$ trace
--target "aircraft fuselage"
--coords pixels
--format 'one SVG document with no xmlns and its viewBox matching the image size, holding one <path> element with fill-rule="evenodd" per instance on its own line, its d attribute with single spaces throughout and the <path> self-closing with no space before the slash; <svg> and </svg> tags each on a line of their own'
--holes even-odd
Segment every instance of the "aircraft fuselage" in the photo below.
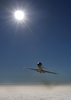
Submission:
<svg viewBox="0 0 71 100">
<path fill-rule="evenodd" d="M 43 73 L 42 63 L 40 62 L 37 63 L 38 71 L 36 72 Z"/>
</svg>

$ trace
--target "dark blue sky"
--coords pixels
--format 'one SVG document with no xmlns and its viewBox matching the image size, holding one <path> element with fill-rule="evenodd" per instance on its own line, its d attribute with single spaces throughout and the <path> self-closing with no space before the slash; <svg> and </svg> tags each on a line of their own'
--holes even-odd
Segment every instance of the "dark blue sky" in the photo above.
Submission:
<svg viewBox="0 0 71 100">
<path fill-rule="evenodd" d="M 0 84 L 9 84 L 14 83 L 18 84 L 31 83 L 40 83 L 45 80 L 46 81 L 64 83 L 70 83 L 71 81 L 71 36 L 71 1 L 69 0 L 12 0 L 14 1 L 6 0 L 0 0 Z M 51 71 L 57 72 L 60 74 L 58 75 L 44 74 L 40 74 L 34 71 L 23 69 L 23 67 L 26 67 L 37 68 L 37 62 L 40 62 L 38 61 L 42 62 L 43 66 L 47 68 Z M 25 12 L 26 16 L 27 17 L 23 20 L 26 22 L 19 22 L 19 25 L 18 22 L 19 21 L 14 18 L 14 11 L 17 10 L 18 10 L 18 8 L 23 10 Z"/>
</svg>

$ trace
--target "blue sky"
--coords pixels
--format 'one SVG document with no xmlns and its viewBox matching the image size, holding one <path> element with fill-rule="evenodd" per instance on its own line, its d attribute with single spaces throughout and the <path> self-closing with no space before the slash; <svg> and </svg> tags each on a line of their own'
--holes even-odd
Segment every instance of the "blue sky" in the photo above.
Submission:
<svg viewBox="0 0 71 100">
<path fill-rule="evenodd" d="M 32 83 L 41 83 L 45 80 L 46 81 L 64 83 L 70 83 L 71 81 L 71 36 L 71 2 L 68 0 L 69 1 L 59 0 L 16 0 L 12 1 L 8 0 L 6 1 L 0 0 L 1 4 L 0 5 L 0 84 L 9 84 L 13 83 L 17 84 Z M 34 71 L 23 69 L 23 67 L 37 68 L 37 62 L 40 62 L 38 61 L 42 62 L 43 66 L 49 69 L 50 71 L 57 72 L 60 74 L 58 75 L 44 74 L 40 74 Z M 18 20 L 15 19 L 13 13 L 14 15 L 14 10 L 18 10 L 18 8 L 23 10 L 25 13 L 27 17 L 28 18 L 23 20 L 26 22 L 22 22 L 18 24 Z M 24 24 L 25 28 L 23 26 Z"/>
</svg>

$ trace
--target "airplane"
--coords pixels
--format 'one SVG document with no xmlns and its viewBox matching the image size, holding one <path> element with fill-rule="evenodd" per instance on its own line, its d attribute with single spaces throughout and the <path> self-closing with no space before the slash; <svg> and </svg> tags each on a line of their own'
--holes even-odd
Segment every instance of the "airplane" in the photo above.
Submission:
<svg viewBox="0 0 71 100">
<path fill-rule="evenodd" d="M 37 65 L 38 69 L 31 68 L 23 67 L 24 68 L 36 71 L 40 73 L 49 73 L 54 74 L 58 74 L 58 73 L 47 71 L 48 70 L 47 68 L 43 67 L 41 62 L 38 62 Z M 47 69 L 47 70 L 43 70 L 43 68 L 46 69 Z"/>
</svg>

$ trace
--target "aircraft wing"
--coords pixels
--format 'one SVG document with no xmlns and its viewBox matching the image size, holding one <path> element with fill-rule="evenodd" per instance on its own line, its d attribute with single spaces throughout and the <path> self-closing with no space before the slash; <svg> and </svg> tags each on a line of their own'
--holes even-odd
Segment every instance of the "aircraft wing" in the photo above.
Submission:
<svg viewBox="0 0 71 100">
<path fill-rule="evenodd" d="M 25 67 L 22 68 L 24 68 L 36 71 L 38 71 L 38 69 L 29 68 Z"/>
<path fill-rule="evenodd" d="M 58 74 L 58 73 L 47 71 L 43 70 L 44 73 L 49 73 L 54 74 Z"/>
<path fill-rule="evenodd" d="M 50 70 L 46 68 L 44 68 L 46 67 L 41 67 L 47 70 Z"/>
</svg>

